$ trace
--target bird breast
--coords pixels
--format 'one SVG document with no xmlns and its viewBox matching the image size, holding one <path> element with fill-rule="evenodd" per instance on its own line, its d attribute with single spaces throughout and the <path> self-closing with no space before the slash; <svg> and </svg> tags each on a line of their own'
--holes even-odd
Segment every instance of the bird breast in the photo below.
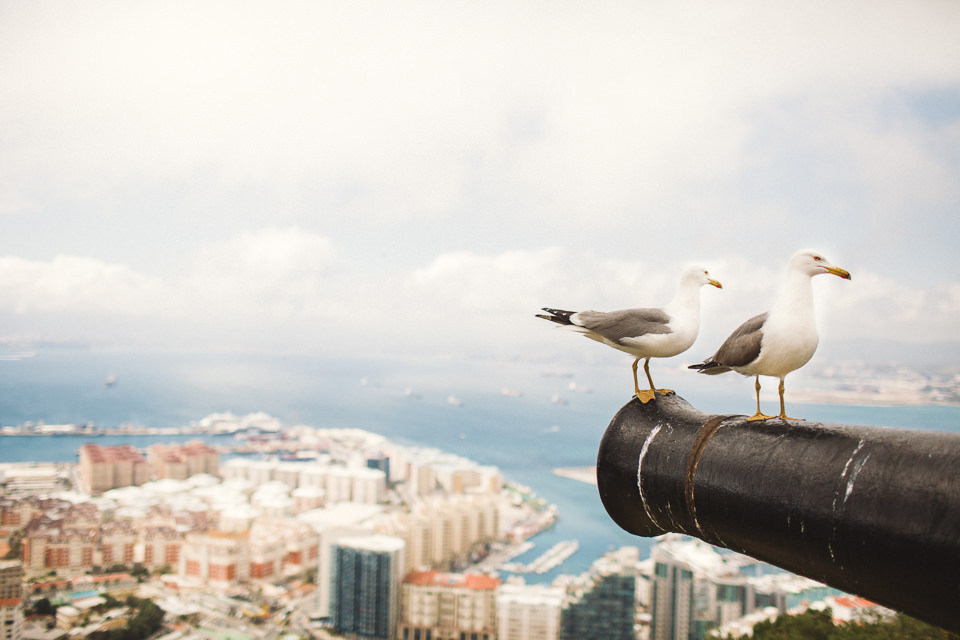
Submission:
<svg viewBox="0 0 960 640">
<path fill-rule="evenodd" d="M 620 341 L 624 345 L 620 349 L 638 355 L 653 357 L 672 357 L 688 349 L 696 339 L 698 328 L 685 326 L 674 322 L 671 326 L 671 332 L 663 334 L 650 334 L 634 338 L 625 338 Z"/>
<path fill-rule="evenodd" d="M 781 377 L 801 367 L 811 359 L 817 349 L 819 338 L 814 321 L 804 322 L 796 318 L 788 318 L 779 322 L 768 322 L 764 325 L 760 354 L 750 367 L 749 374 L 756 374 Z"/>
</svg>

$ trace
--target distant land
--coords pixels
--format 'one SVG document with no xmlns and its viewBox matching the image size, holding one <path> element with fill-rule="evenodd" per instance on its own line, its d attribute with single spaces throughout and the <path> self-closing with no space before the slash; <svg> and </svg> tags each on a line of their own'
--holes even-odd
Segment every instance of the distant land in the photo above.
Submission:
<svg viewBox="0 0 960 640">
<path fill-rule="evenodd" d="M 926 369 L 895 364 L 869 364 L 858 360 L 829 362 L 808 366 L 809 370 L 804 372 L 802 382 L 791 391 L 791 399 L 800 402 L 824 404 L 850 404 L 868 406 L 960 405 L 960 364 L 948 367 Z"/>
<path fill-rule="evenodd" d="M 598 485 L 595 465 L 588 467 L 571 467 L 557 468 L 553 470 L 553 474 L 563 477 L 594 485 Z"/>
</svg>

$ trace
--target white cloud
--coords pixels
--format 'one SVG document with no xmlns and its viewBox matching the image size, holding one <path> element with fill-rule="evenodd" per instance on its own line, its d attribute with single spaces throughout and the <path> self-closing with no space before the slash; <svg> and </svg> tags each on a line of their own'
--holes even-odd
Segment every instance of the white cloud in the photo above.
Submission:
<svg viewBox="0 0 960 640">
<path fill-rule="evenodd" d="M 950 339 L 956 322 L 957 261 L 951 260 L 960 192 L 956 96 L 960 94 L 960 6 L 945 2 L 759 2 L 658 4 L 615 1 L 598 6 L 563 2 L 334 1 L 318 3 L 150 2 L 18 3 L 0 9 L 0 216 L 0 310 L 12 331 L 84 337 L 101 329 L 118 340 L 179 340 L 181 336 L 245 346 L 264 340 L 313 348 L 417 350 L 567 348 L 531 317 L 540 306 L 613 308 L 669 301 L 683 259 L 700 256 L 726 289 L 704 295 L 704 342 L 721 339 L 747 315 L 767 308 L 787 254 L 800 244 L 818 246 L 854 272 L 854 283 L 815 283 L 824 335 L 896 337 L 897 322 L 930 322 L 929 339 Z M 924 100 L 933 95 L 947 116 L 931 118 Z M 933 278 L 915 291 L 916 274 Z M 891 290 L 911 303 L 898 309 Z"/>
<path fill-rule="evenodd" d="M 460 204 L 477 163 L 497 172 L 498 179 L 540 195 L 554 215 L 614 219 L 636 206 L 657 206 L 687 193 L 691 185 L 712 184 L 744 168 L 744 149 L 759 114 L 777 114 L 782 104 L 810 94 L 825 96 L 831 117 L 856 121 L 877 91 L 956 82 L 960 52 L 955 37 L 956 9 L 947 3 L 846 3 L 842 11 L 832 3 L 737 3 L 722 6 L 615 3 L 586 11 L 576 4 L 495 2 L 472 6 L 413 1 L 389 5 L 373 2 L 290 3 L 283 5 L 219 3 L 94 3 L 50 9 L 30 4 L 6 10 L 0 73 L 4 77 L 0 168 L 11 184 L 75 197 L 107 192 L 132 182 L 178 182 L 202 174 L 226 188 L 252 183 L 287 189 L 327 188 L 352 193 L 352 213 L 375 217 L 436 215 Z M 30 201 L 16 192 L 9 202 Z"/>
<path fill-rule="evenodd" d="M 179 294 L 184 297 L 184 305 L 210 308 L 220 312 L 247 314 L 253 309 L 267 317 L 322 316 L 331 292 L 330 283 L 336 268 L 334 248 L 330 239 L 294 228 L 247 232 L 221 243 L 204 249 L 185 265 L 176 285 Z"/>
<path fill-rule="evenodd" d="M 22 317 L 34 313 L 73 313 L 93 311 L 99 313 L 138 316 L 160 312 L 166 296 L 165 287 L 160 279 L 137 273 L 125 265 L 107 264 L 92 258 L 73 256 L 59 256 L 47 262 L 27 260 L 9 256 L 0 258 L 0 296 L 6 309 Z"/>
<path fill-rule="evenodd" d="M 373 354 L 443 353 L 456 357 L 487 355 L 536 358 L 563 353 L 567 357 L 595 357 L 597 344 L 561 337 L 533 315 L 542 307 L 610 309 L 664 304 L 671 299 L 682 264 L 652 265 L 641 261 L 601 260 L 588 252 L 551 248 L 486 255 L 473 252 L 442 254 L 423 267 L 382 279 L 379 275 L 354 272 L 338 261 L 330 239 L 295 229 L 269 229 L 228 239 L 187 260 L 175 277 L 159 278 L 140 274 L 127 267 L 86 258 L 65 256 L 46 261 L 0 258 L 0 317 L 7 318 L 8 332 L 0 340 L 22 339 L 30 326 L 29 338 L 99 342 L 114 340 L 131 346 L 159 341 L 151 346 L 255 348 Z M 832 341 L 864 337 L 895 341 L 928 342 L 953 340 L 960 317 L 960 285 L 908 287 L 868 272 L 855 272 L 852 283 L 824 276 L 814 282 L 822 333 Z M 743 320 L 766 309 L 774 298 L 783 266 L 760 265 L 742 260 L 717 260 L 706 265 L 725 285 L 722 291 L 706 288 L 702 295 L 703 327 L 696 354 L 704 357 Z M 48 323 L 50 317 L 75 317 L 72 323 Z"/>
</svg>

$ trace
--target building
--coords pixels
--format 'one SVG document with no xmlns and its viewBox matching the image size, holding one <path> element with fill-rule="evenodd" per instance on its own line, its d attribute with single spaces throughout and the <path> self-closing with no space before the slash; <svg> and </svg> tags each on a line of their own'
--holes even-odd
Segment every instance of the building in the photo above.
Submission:
<svg viewBox="0 0 960 640">
<path fill-rule="evenodd" d="M 108 490 L 121 487 L 142 485 L 150 480 L 150 467 L 141 454 L 131 445 L 104 447 L 89 443 L 81 447 L 79 453 L 79 476 L 85 490 L 92 495 L 98 495 Z"/>
<path fill-rule="evenodd" d="M 273 582 L 317 565 L 319 542 L 317 533 L 308 525 L 291 519 L 275 520 L 257 520 L 250 529 L 242 531 L 227 531 L 219 530 L 202 533 L 198 532 L 187 534 L 179 553 L 178 573 L 182 576 L 196 580 L 209 582 L 222 587 L 254 581 Z"/>
<path fill-rule="evenodd" d="M 400 640 L 457 640 L 463 637 L 481 640 L 497 640 L 497 620 L 496 591 L 500 583 L 499 579 L 480 574 L 454 574 L 435 571 L 415 571 L 408 574 L 401 585 L 400 618 L 397 635 Z"/>
<path fill-rule="evenodd" d="M 220 455 L 216 450 L 201 441 L 192 441 L 182 445 L 176 444 L 167 445 L 159 444 L 152 445 L 148 450 L 147 460 L 155 476 L 160 479 L 170 479 L 183 480 L 198 474 L 205 473 L 216 476 L 220 474 Z"/>
<path fill-rule="evenodd" d="M 252 580 L 275 580 L 288 575 L 301 572 L 308 568 L 316 568 L 319 556 L 319 535 L 307 524 L 288 518 L 271 520 L 261 518 L 254 523 L 250 532 L 250 576 Z"/>
<path fill-rule="evenodd" d="M 560 636 L 560 627 L 561 611 L 566 591 L 561 587 L 518 584 L 505 584 L 500 586 L 497 595 L 498 623 L 498 640 L 558 640 Z"/>
<path fill-rule="evenodd" d="M 142 530 L 141 535 L 142 540 L 139 544 L 143 555 L 137 559 L 144 567 L 151 571 L 162 569 L 170 572 L 179 566 L 180 555 L 185 535 L 173 528 L 165 526 L 149 527 Z"/>
<path fill-rule="evenodd" d="M 23 568 L 21 562 L 16 560 L 0 560 L 0 640 L 20 640 L 23 629 Z"/>
<path fill-rule="evenodd" d="M 231 532 L 215 531 L 207 533 L 188 533 L 181 550 L 178 574 L 201 582 L 208 582 L 217 587 L 225 587 L 237 582 L 241 583 L 249 581 L 249 532 Z"/>
<path fill-rule="evenodd" d="M 59 489 L 62 474 L 55 465 L 34 463 L 1 465 L 0 478 L 5 484 L 5 495 L 40 495 L 53 493 Z"/>
<path fill-rule="evenodd" d="M 639 561 L 639 550 L 634 547 L 626 547 L 611 552 L 594 562 L 589 572 L 569 586 L 561 614 L 560 640 L 633 640 L 635 634 L 637 565 Z"/>
<path fill-rule="evenodd" d="M 404 538 L 407 543 L 407 564 L 412 569 L 423 570 L 448 567 L 453 560 L 461 559 L 478 546 L 495 541 L 499 538 L 499 509 L 498 496 L 487 494 L 438 494 L 418 499 L 409 513 L 397 513 L 380 520 L 377 532 Z"/>
<path fill-rule="evenodd" d="M 222 475 L 226 481 L 239 480 L 251 482 L 256 487 L 272 482 L 281 482 L 291 491 L 303 488 L 323 491 L 325 504 L 344 502 L 353 502 L 367 504 L 380 504 L 386 496 L 386 475 L 383 471 L 362 466 L 351 467 L 317 462 L 294 462 L 249 460 L 235 457 L 222 465 Z"/>
<path fill-rule="evenodd" d="M 135 560 L 134 553 L 138 540 L 138 533 L 132 524 L 127 521 L 120 520 L 103 524 L 100 529 L 100 558 L 99 565 L 103 570 L 111 571 L 114 566 L 132 567 Z"/>
<path fill-rule="evenodd" d="M 660 545 L 655 545 L 652 554 L 654 561 L 654 573 L 651 577 L 651 625 L 650 636 L 651 640 L 689 640 L 694 629 L 693 613 L 694 609 L 694 580 L 693 569 L 689 563 L 678 558 Z"/>
<path fill-rule="evenodd" d="M 737 554 L 721 554 L 712 546 L 700 540 L 676 534 L 667 534 L 659 538 L 651 553 L 654 566 L 651 582 L 651 640 L 672 640 L 705 637 L 708 631 L 738 619 L 754 611 L 761 602 L 757 596 L 754 584 L 741 571 L 748 559 Z"/>
<path fill-rule="evenodd" d="M 330 589 L 330 619 L 332 628 L 338 632 L 349 637 L 377 640 L 389 640 L 395 637 L 399 613 L 401 579 L 404 574 L 404 540 L 390 536 L 375 535 L 340 539 L 332 548 L 332 567 Z"/>
<path fill-rule="evenodd" d="M 53 571 L 62 576 L 78 575 L 91 570 L 95 563 L 99 539 L 99 513 L 93 505 L 74 505 L 64 509 L 50 510 L 47 514 L 34 517 L 24 529 L 22 543 L 22 556 L 24 572 L 30 577 L 44 574 Z"/>
<path fill-rule="evenodd" d="M 319 535 L 319 548 L 317 568 L 316 593 L 313 616 L 320 618 L 330 618 L 330 592 L 333 556 L 332 548 L 342 538 L 372 535 L 376 533 L 374 522 L 383 512 L 382 506 L 350 503 L 340 503 L 326 508 L 310 510 L 297 516 L 297 520 L 307 524 Z"/>
</svg>

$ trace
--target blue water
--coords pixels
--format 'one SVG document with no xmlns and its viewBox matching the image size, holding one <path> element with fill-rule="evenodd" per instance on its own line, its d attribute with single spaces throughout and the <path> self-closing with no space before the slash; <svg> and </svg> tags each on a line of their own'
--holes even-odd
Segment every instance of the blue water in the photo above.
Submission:
<svg viewBox="0 0 960 640">
<path fill-rule="evenodd" d="M 558 573 L 579 573 L 610 548 L 633 544 L 647 554 L 651 540 L 627 534 L 608 519 L 594 486 L 553 475 L 554 467 L 593 466 L 601 436 L 616 411 L 631 398 L 629 366 L 620 358 L 564 370 L 555 363 L 537 365 L 515 362 L 432 360 L 371 360 L 289 356 L 206 354 L 136 353 L 59 348 L 39 350 L 35 357 L 0 361 L 0 425 L 86 423 L 108 428 L 131 424 L 153 427 L 178 427 L 216 412 L 229 411 L 239 415 L 263 410 L 288 425 L 304 424 L 316 427 L 355 427 L 381 434 L 399 443 L 431 446 L 500 468 L 506 478 L 531 487 L 538 495 L 559 507 L 561 517 L 555 528 L 534 538 L 536 547 L 518 560 L 527 562 L 561 540 L 578 539 L 581 548 L 560 567 L 540 576 L 527 575 L 528 581 L 550 582 Z M 886 408 L 791 404 L 791 414 L 818 421 L 960 432 L 960 407 L 900 407 Z M 665 370 L 657 375 L 657 383 L 675 388 L 695 407 L 718 413 L 740 413 L 752 409 L 752 382 L 732 376 L 720 385 L 704 376 Z M 68 436 L 0 437 L 0 461 L 75 461 L 77 448 L 92 438 Z M 103 445 L 125 443 L 144 448 L 155 441 L 178 442 L 190 436 L 99 436 L 95 441 Z M 119 383 L 108 389 L 102 383 L 109 374 L 116 374 Z M 589 393 L 568 389 L 571 382 L 594 389 Z M 523 393 L 522 397 L 507 397 L 500 392 L 504 388 Z M 550 401 L 556 393 L 568 400 L 565 406 Z M 462 400 L 462 406 L 452 406 L 447 399 L 451 394 Z"/>
</svg>

